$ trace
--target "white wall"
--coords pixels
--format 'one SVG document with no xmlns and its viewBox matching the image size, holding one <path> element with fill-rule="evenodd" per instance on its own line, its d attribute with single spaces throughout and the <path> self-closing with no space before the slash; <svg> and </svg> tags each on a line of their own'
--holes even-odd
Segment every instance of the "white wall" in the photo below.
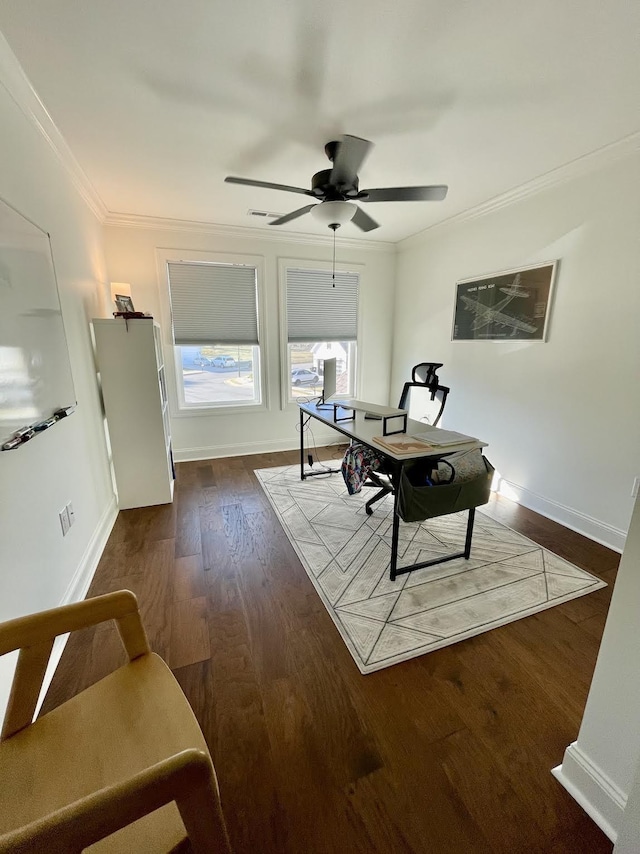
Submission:
<svg viewBox="0 0 640 854">
<path fill-rule="evenodd" d="M 441 380 L 452 389 L 442 424 L 485 439 L 489 444 L 487 454 L 521 503 L 615 548 L 622 549 L 632 507 L 631 490 L 634 477 L 640 473 L 640 334 L 640 193 L 640 156 L 637 152 L 588 175 L 572 179 L 481 217 L 437 227 L 399 244 L 391 395 L 397 395 L 413 364 L 425 360 L 442 361 Z M 547 343 L 450 342 L 455 285 L 459 279 L 554 259 L 560 259 Z"/>
<path fill-rule="evenodd" d="M 102 308 L 105 273 L 101 226 L 73 185 L 69 175 L 43 135 L 8 93 L 13 86 L 5 76 L 8 68 L 17 67 L 0 36 L 0 197 L 50 234 L 78 404 L 77 413 L 18 450 L 0 453 L 0 621 L 83 597 L 89 577 L 115 517 L 115 506 L 90 343 L 88 319 Z M 5 704 L 13 664 L 8 656 L 0 659 L 0 717 Z M 57 513 L 71 500 L 77 520 L 67 536 L 63 539 Z"/>
<path fill-rule="evenodd" d="M 247 230 L 247 235 L 215 228 L 190 231 L 177 226 L 163 228 L 141 221 L 137 227 L 112 225 L 105 228 L 105 245 L 110 281 L 123 281 L 131 284 L 134 305 L 162 320 L 159 288 L 167 286 L 158 270 L 156 250 L 164 249 L 249 255 L 262 259 L 266 304 L 266 337 L 263 343 L 263 356 L 266 360 L 268 409 L 227 414 L 212 410 L 202 413 L 176 415 L 174 375 L 171 359 L 167 357 L 170 395 L 172 399 L 172 434 L 175 457 L 179 460 L 254 453 L 298 447 L 298 411 L 294 404 L 281 410 L 281 364 L 278 301 L 278 259 L 283 258 L 317 261 L 324 264 L 331 259 L 332 248 L 329 240 L 304 242 L 261 236 L 258 230 Z M 337 264 L 361 264 L 359 312 L 361 333 L 358 350 L 362 382 L 357 394 L 372 402 L 387 403 L 389 393 L 395 254 L 390 246 L 380 248 L 362 243 L 361 249 L 338 241 Z M 324 437 L 336 442 L 340 438 L 335 432 L 323 433 L 319 427 L 313 429 L 318 442 Z M 163 340 L 168 352 L 170 345 L 170 329 L 165 317 Z"/>
<path fill-rule="evenodd" d="M 614 849 L 614 854 L 637 854 L 638 850 L 638 841 L 640 838 L 640 768 L 633 784 L 624 812 L 624 815 L 621 821 Z"/>
<path fill-rule="evenodd" d="M 633 786 L 635 776 L 640 766 L 640 729 L 638 725 L 638 711 L 640 707 L 640 633 L 637 628 L 640 611 L 640 499 L 636 503 L 621 561 L 593 678 L 577 740 L 566 749 L 562 765 L 553 771 L 559 780 L 613 840 L 623 825 L 623 811 Z M 629 804 L 628 824 L 638 823 L 638 791 Z M 623 850 L 637 851 L 637 847 Z"/>
</svg>

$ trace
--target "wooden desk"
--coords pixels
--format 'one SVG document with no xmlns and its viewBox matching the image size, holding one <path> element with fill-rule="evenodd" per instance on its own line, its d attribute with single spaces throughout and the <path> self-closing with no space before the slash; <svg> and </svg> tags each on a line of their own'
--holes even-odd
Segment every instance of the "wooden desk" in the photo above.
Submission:
<svg viewBox="0 0 640 854">
<path fill-rule="evenodd" d="M 304 433 L 305 419 L 313 418 L 331 427 L 349 439 L 360 442 L 390 461 L 391 479 L 394 489 L 394 502 L 390 571 L 390 580 L 395 580 L 397 575 L 462 557 L 469 558 L 475 513 L 475 508 L 470 509 L 468 520 L 464 551 L 439 558 L 398 568 L 399 515 L 398 508 L 398 486 L 404 466 L 418 459 L 431 459 L 435 463 L 440 459 L 462 450 L 487 447 L 487 443 L 473 439 L 453 445 L 448 445 L 437 451 L 431 449 L 408 456 L 395 454 L 377 444 L 373 438 L 382 435 L 382 421 L 365 419 L 365 410 L 358 408 L 355 412 L 355 418 L 351 419 L 352 410 L 334 410 L 334 406 L 330 408 L 319 408 L 317 403 L 299 403 L 300 417 L 300 472 L 301 480 L 327 472 L 305 472 L 304 451 Z M 408 418 L 407 425 L 407 434 L 412 435 L 437 434 L 440 429 Z M 387 408 L 358 402 L 370 412 Z M 333 469 L 334 473 L 340 469 Z"/>
</svg>

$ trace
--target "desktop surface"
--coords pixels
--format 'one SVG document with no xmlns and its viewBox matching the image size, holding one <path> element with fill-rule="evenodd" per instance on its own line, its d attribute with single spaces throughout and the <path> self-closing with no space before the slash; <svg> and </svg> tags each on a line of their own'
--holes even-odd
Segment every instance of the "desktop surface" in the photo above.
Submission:
<svg viewBox="0 0 640 854">
<path fill-rule="evenodd" d="M 332 401 L 338 405 L 337 418 L 344 418 L 351 413 L 355 413 L 355 420 L 335 421 L 333 408 L 318 408 L 317 403 L 298 403 L 301 411 L 332 427 L 350 438 L 361 441 L 388 457 L 406 461 L 407 454 L 396 454 L 376 442 L 375 438 L 382 437 L 382 421 L 365 419 L 365 412 L 375 412 L 389 414 L 401 412 L 400 410 L 352 400 L 346 402 L 347 408 L 339 407 L 339 401 Z M 469 438 L 468 441 L 439 448 L 412 453 L 410 458 L 430 457 L 448 455 L 457 451 L 486 447 L 487 443 Z M 437 433 L 440 428 L 416 421 L 408 419 L 406 436 L 422 436 L 428 441 L 427 434 L 431 432 Z M 385 437 L 385 440 L 402 439 L 404 434 Z M 363 408 L 354 408 L 348 404 L 358 403 Z"/>
</svg>

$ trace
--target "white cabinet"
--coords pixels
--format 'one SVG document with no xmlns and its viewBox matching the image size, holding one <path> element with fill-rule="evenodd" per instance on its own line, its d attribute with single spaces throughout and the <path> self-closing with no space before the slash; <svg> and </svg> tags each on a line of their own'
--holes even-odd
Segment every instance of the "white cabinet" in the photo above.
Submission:
<svg viewBox="0 0 640 854">
<path fill-rule="evenodd" d="M 173 500 L 174 469 L 172 456 L 165 372 L 158 324 L 151 318 L 122 319 L 93 319 L 94 336 L 98 368 L 100 375 L 120 509 L 169 503 Z"/>
</svg>

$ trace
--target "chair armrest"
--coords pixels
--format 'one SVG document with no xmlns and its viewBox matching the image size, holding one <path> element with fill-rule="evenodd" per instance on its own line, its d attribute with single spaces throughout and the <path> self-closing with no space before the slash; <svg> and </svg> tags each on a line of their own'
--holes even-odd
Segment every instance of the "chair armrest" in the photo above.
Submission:
<svg viewBox="0 0 640 854">
<path fill-rule="evenodd" d="M 216 776 L 210 758 L 204 751 L 192 747 L 148 768 L 127 780 L 96 792 L 15 831 L 0 837 L 0 854 L 72 854 L 81 850 L 175 800 L 195 854 L 232 854 L 220 805 Z"/>
<path fill-rule="evenodd" d="M 144 639 L 138 637 L 132 645 L 140 649 L 135 655 L 131 654 L 127 640 L 122 638 L 131 659 L 150 650 L 140 621 L 136 595 L 125 589 L 68 605 L 17 618 L 0 624 L 0 656 L 24 647 L 33 647 L 73 631 L 92 626 L 113 619 L 133 629 L 135 623 L 138 623 Z M 132 631 L 130 640 L 134 641 Z"/>
<path fill-rule="evenodd" d="M 8 705 L 0 734 L 0 740 L 8 738 L 31 723 L 55 638 L 73 631 L 92 626 L 111 619 L 116 620 L 121 638 L 130 660 L 151 652 L 140 617 L 135 595 L 131 591 L 123 590 L 46 611 L 22 617 L 0 624 L 0 656 L 18 649 L 20 653 L 14 676 Z"/>
</svg>

